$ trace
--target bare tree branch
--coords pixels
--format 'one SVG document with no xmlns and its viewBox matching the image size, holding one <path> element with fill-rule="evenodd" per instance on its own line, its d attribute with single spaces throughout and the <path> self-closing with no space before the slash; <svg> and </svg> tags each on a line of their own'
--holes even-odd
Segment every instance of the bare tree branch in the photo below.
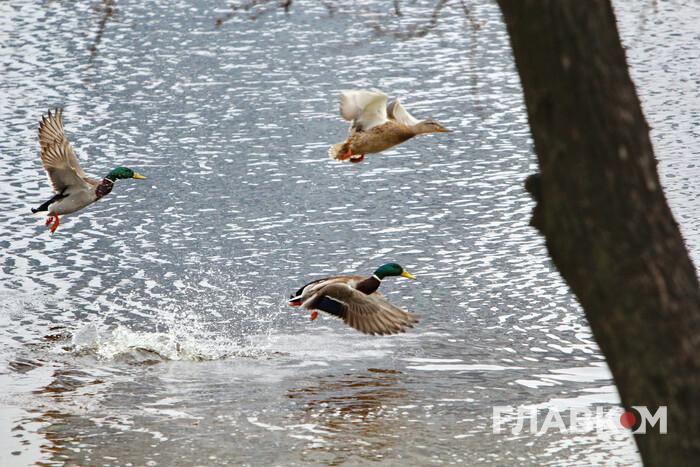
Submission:
<svg viewBox="0 0 700 467">
<path fill-rule="evenodd" d="M 431 14 L 427 22 L 421 25 L 414 24 L 406 28 L 401 27 L 400 19 L 405 17 L 402 7 L 401 0 L 393 0 L 393 17 L 397 18 L 398 23 L 388 27 L 389 22 L 383 22 L 376 19 L 366 20 L 368 27 L 378 36 L 389 36 L 396 39 L 405 40 L 425 36 L 437 26 L 442 12 L 447 7 L 459 8 L 468 20 L 473 31 L 480 29 L 484 22 L 479 22 L 465 0 L 436 0 Z M 293 0 L 250 0 L 243 2 L 235 2 L 230 5 L 232 11 L 216 19 L 216 27 L 221 27 L 223 23 L 237 15 L 248 15 L 249 19 L 254 20 L 267 13 L 280 9 L 289 12 L 291 8 Z M 332 17 L 338 8 L 336 0 L 318 0 L 327 10 Z"/>
<path fill-rule="evenodd" d="M 100 44 L 108 22 L 114 15 L 116 11 L 115 2 L 114 0 L 103 0 L 103 15 L 98 25 L 98 30 L 95 37 L 93 44 L 89 48 L 91 54 L 91 58 L 94 58 L 96 56 L 99 44 Z"/>
<path fill-rule="evenodd" d="M 229 5 L 232 11 L 221 17 L 217 18 L 215 23 L 217 28 L 222 26 L 223 23 L 240 13 L 247 14 L 250 20 L 254 20 L 265 14 L 278 9 L 283 9 L 285 13 L 289 13 L 293 2 L 293 0 L 249 0 L 249 1 L 241 3 L 234 2 Z"/>
</svg>

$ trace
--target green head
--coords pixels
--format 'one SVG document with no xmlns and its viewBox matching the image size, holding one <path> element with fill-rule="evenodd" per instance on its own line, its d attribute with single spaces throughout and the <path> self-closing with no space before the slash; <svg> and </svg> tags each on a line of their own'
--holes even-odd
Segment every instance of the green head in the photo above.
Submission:
<svg viewBox="0 0 700 467">
<path fill-rule="evenodd" d="M 387 263 L 378 268 L 374 273 L 380 280 L 390 276 L 400 276 L 405 277 L 409 279 L 415 279 L 415 276 L 409 273 L 400 265 L 396 263 Z"/>
<path fill-rule="evenodd" d="M 105 177 L 113 182 L 119 179 L 143 179 L 147 178 L 143 176 L 126 167 L 117 167 L 109 172 L 109 174 Z"/>
</svg>

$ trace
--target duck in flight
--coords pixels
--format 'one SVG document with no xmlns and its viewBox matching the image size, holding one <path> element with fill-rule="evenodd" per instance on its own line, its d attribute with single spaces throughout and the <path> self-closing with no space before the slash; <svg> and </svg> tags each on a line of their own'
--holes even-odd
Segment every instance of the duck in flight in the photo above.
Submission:
<svg viewBox="0 0 700 467">
<path fill-rule="evenodd" d="M 54 113 L 48 112 L 48 116 L 43 116 L 39 126 L 40 155 L 43 167 L 47 173 L 55 193 L 53 197 L 36 208 L 31 209 L 32 213 L 48 211 L 46 225 L 53 234 L 60 224 L 60 216 L 73 213 L 82 209 L 93 203 L 111 192 L 115 182 L 120 179 L 144 179 L 147 178 L 126 167 L 118 167 L 112 170 L 101 180 L 90 179 L 81 167 L 73 149 L 65 136 L 63 125 L 63 109 L 56 109 Z"/>
<path fill-rule="evenodd" d="M 450 130 L 431 120 L 419 121 L 404 108 L 398 99 L 388 103 L 388 96 L 379 90 L 354 90 L 341 92 L 340 110 L 342 118 L 352 122 L 349 133 L 349 137 L 344 142 L 333 145 L 329 150 L 329 155 L 332 159 L 357 163 L 361 162 L 364 158 L 365 154 L 381 152 L 421 134 L 449 132 Z"/>
<path fill-rule="evenodd" d="M 369 278 L 353 275 L 336 276 L 316 280 L 301 287 L 289 300 L 289 305 L 295 307 L 302 306 L 311 312 L 311 320 L 316 320 L 319 310 L 341 319 L 348 325 L 363 333 L 373 335 L 388 335 L 403 332 L 408 328 L 412 328 L 419 320 L 417 315 L 405 311 L 391 304 L 378 290 L 383 278 L 393 276 L 399 276 L 411 279 L 416 279 L 401 266 L 395 263 L 388 263 L 379 267 Z"/>
</svg>

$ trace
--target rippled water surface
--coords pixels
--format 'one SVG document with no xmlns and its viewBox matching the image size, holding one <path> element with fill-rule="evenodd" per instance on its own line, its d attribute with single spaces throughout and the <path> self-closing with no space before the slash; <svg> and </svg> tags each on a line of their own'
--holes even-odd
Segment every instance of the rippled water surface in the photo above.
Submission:
<svg viewBox="0 0 700 467">
<path fill-rule="evenodd" d="M 521 183 L 536 168 L 518 81 L 497 7 L 489 2 L 472 2 L 470 21 L 456 4 L 444 8 L 433 30 L 414 39 L 395 38 L 430 23 L 431 2 L 406 3 L 398 21 L 385 1 L 359 2 L 353 7 L 310 1 L 295 2 L 290 12 L 255 10 L 231 16 L 225 2 L 0 2 L 0 203 L 0 388 L 0 465 L 83 465 L 364 464 L 371 460 L 394 464 L 551 465 L 636 464 L 638 457 L 631 437 L 621 430 L 601 430 L 581 435 L 492 433 L 492 406 L 614 407 L 618 396 L 580 308 L 546 257 L 542 239 L 527 225 L 532 205 Z M 663 180 L 696 262 L 700 259 L 700 225 L 697 220 L 700 63 L 698 52 L 700 12 L 696 6 L 639 1 L 619 5 L 620 27 L 651 125 Z M 398 261 L 420 280 L 386 280 L 382 288 L 394 303 L 423 315 L 421 324 L 405 335 L 382 338 L 363 336 L 326 317 L 310 323 L 307 314 L 286 306 L 285 297 L 308 280 L 336 273 L 368 273 L 387 261 Z M 52 106 L 64 106 L 67 133 L 88 173 L 99 176 L 122 164 L 148 175 L 148 181 L 121 181 L 110 196 L 77 215 L 68 216 L 52 236 L 28 210 L 51 195 L 39 162 L 36 129 L 40 115 Z M 325 149 L 346 135 L 336 107 L 339 89 L 376 86 L 400 97 L 417 117 L 432 117 L 455 132 L 419 138 L 356 166 L 328 160 Z"/>
</svg>

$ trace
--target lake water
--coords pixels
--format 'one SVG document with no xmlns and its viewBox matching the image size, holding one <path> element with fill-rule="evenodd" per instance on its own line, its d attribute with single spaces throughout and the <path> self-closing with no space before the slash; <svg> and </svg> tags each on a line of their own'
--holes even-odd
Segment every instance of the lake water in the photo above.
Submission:
<svg viewBox="0 0 700 467">
<path fill-rule="evenodd" d="M 619 417 L 618 395 L 581 310 L 548 259 L 541 237 L 528 225 L 532 203 L 523 188 L 524 177 L 536 170 L 521 92 L 498 8 L 492 2 L 471 2 L 475 30 L 456 2 L 447 3 L 433 29 L 417 39 L 395 38 L 428 24 L 433 2 L 405 3 L 399 20 L 385 1 L 359 2 L 353 7 L 299 0 L 286 15 L 282 10 L 239 12 L 217 28 L 214 21 L 230 12 L 225 2 L 26 2 L 11 0 L 0 3 L 0 203 L 0 465 L 363 465 L 373 461 L 394 465 L 632 465 L 640 463 L 630 434 L 613 426 L 580 434 L 491 432 L 493 407 L 605 409 L 607 418 Z M 618 5 L 620 27 L 650 123 L 664 184 L 696 263 L 700 258 L 699 192 L 700 90 L 698 50 L 700 7 L 672 2 L 638 1 Z M 422 323 L 403 336 L 366 337 L 323 315 L 312 323 L 305 312 L 286 306 L 287 295 L 309 280 L 337 273 L 368 273 L 389 260 L 399 262 L 419 280 L 387 279 L 381 289 L 396 304 L 423 315 Z M 66 131 L 87 172 L 99 178 L 119 164 L 148 175 L 148 181 L 120 181 L 110 196 L 77 215 L 67 216 L 54 236 L 28 211 L 51 195 L 39 161 L 36 129 L 40 115 L 53 106 L 64 106 Z M 417 117 L 432 117 L 455 132 L 421 137 L 357 165 L 329 161 L 325 149 L 346 136 L 346 125 L 338 116 L 338 90 L 376 86 L 401 99 Z"/>
</svg>

